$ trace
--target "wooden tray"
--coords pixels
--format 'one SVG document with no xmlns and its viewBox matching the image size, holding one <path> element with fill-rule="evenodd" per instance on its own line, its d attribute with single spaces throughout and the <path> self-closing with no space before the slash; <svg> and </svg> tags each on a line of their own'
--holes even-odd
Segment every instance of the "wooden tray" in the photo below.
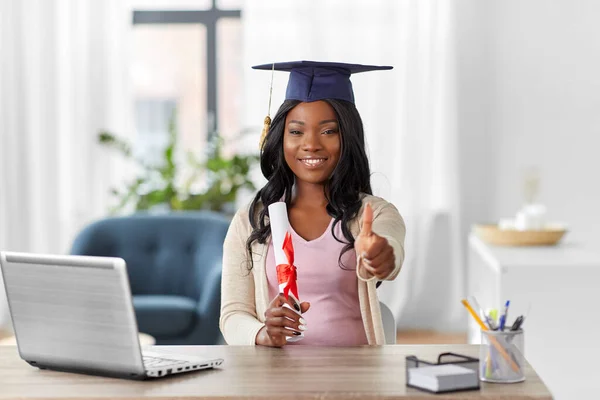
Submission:
<svg viewBox="0 0 600 400">
<path fill-rule="evenodd" d="M 565 226 L 558 224 L 548 224 L 544 230 L 521 231 L 515 230 L 500 230 L 497 225 L 491 224 L 479 224 L 474 226 L 474 232 L 479 238 L 490 244 L 504 246 L 548 246 L 555 245 L 560 241 L 567 231 Z"/>
</svg>

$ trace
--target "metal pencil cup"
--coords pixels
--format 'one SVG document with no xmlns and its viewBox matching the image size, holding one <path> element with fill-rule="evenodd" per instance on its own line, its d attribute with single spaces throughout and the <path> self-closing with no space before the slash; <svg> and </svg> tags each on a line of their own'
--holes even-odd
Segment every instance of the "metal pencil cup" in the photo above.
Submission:
<svg viewBox="0 0 600 400">
<path fill-rule="evenodd" d="M 488 382 L 503 383 L 513 383 L 525 381 L 524 334 L 523 330 L 517 331 L 481 331 L 481 341 L 479 361 L 480 375 L 480 380 Z"/>
</svg>

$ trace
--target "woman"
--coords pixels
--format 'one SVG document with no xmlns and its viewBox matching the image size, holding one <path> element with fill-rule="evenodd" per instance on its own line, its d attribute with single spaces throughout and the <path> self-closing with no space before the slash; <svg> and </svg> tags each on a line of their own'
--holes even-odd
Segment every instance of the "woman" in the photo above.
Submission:
<svg viewBox="0 0 600 400">
<path fill-rule="evenodd" d="M 287 338 L 304 333 L 304 338 L 293 344 L 340 346 L 385 344 L 375 280 L 393 280 L 398 274 L 404 259 L 405 225 L 394 205 L 372 195 L 369 166 L 366 154 L 362 121 L 354 103 L 354 96 L 349 78 L 352 73 L 389 68 L 335 63 L 303 62 L 260 65 L 254 68 L 291 71 L 285 100 L 275 116 L 261 147 L 261 169 L 268 182 L 256 195 L 250 206 L 239 211 L 233 218 L 224 246 L 220 328 L 228 344 L 257 345 L 280 347 L 287 344 Z M 287 204 L 295 255 L 302 317 L 284 305 L 287 300 L 279 291 L 271 240 L 267 206 L 283 199 Z"/>
</svg>

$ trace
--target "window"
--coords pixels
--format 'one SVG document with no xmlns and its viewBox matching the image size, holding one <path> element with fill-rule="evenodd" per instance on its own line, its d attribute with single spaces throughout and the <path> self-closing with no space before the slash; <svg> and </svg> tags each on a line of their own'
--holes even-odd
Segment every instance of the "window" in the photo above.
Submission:
<svg viewBox="0 0 600 400">
<path fill-rule="evenodd" d="M 159 161 L 162 149 L 168 138 L 168 122 L 176 109 L 177 115 L 179 158 L 186 150 L 201 154 L 208 139 L 217 134 L 229 140 L 240 133 L 241 79 L 241 13 L 239 0 L 133 0 L 133 13 L 134 35 L 131 70 L 135 100 L 136 124 L 136 152 L 147 162 Z"/>
</svg>

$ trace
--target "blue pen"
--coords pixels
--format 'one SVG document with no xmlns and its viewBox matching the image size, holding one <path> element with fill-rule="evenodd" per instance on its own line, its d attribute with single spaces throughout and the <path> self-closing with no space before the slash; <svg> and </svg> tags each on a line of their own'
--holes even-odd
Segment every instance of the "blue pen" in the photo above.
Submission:
<svg viewBox="0 0 600 400">
<path fill-rule="evenodd" d="M 505 330 L 504 329 L 508 314 L 508 309 L 511 301 L 507 300 L 505 306 L 504 313 L 500 318 L 500 323 L 499 330 L 501 331 Z"/>
</svg>

